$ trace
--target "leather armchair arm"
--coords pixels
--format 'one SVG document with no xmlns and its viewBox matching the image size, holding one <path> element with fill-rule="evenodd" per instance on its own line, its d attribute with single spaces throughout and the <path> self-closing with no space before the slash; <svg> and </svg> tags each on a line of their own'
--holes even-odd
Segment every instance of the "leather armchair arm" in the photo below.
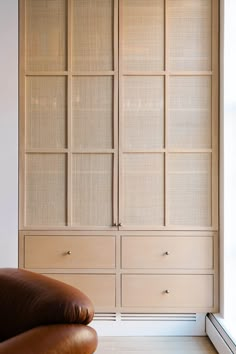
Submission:
<svg viewBox="0 0 236 354">
<path fill-rule="evenodd" d="M 36 327 L 41 326 L 55 324 L 87 324 L 92 320 L 94 313 L 93 305 L 86 295 L 77 289 L 73 287 L 48 277 L 21 269 L 4 268 L 6 269 L 0 269 L 0 342 Z"/>
<path fill-rule="evenodd" d="M 0 344 L 0 354 L 65 354 L 92 354 L 96 350 L 97 344 L 97 336 L 95 331 L 90 327 L 77 324 L 59 324 L 57 325 L 51 325 L 39 327 L 30 330 L 16 336 L 1 343 Z"/>
</svg>

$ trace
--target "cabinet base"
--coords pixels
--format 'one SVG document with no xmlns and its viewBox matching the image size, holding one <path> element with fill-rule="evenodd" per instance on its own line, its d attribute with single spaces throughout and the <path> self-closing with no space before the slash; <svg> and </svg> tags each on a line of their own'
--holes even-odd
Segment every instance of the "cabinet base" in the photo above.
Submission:
<svg viewBox="0 0 236 354">
<path fill-rule="evenodd" d="M 206 314 L 203 313 L 199 314 L 194 313 L 190 314 L 139 314 L 109 313 L 103 314 L 95 314 L 94 320 L 90 325 L 95 328 L 99 336 L 206 336 L 205 325 L 205 320 Z"/>
</svg>

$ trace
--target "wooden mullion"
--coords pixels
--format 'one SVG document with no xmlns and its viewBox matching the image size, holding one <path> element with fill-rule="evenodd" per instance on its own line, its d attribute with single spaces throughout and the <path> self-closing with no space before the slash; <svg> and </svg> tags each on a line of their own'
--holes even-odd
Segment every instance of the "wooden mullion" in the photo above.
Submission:
<svg viewBox="0 0 236 354">
<path fill-rule="evenodd" d="M 19 227 L 20 231 L 25 225 L 26 211 L 26 201 L 25 180 L 26 176 L 25 163 L 25 158 L 26 136 L 25 132 L 26 118 L 25 114 L 26 108 L 26 84 L 25 82 L 26 56 L 26 7 L 25 0 L 21 0 L 19 3 L 20 19 L 20 56 L 19 60 L 20 78 L 20 84 L 19 91 L 20 95 L 19 104 L 19 114 L 20 118 L 19 122 L 19 138 L 20 142 L 19 147 Z"/>
<path fill-rule="evenodd" d="M 168 98 L 169 90 L 168 61 L 168 21 L 167 0 L 165 0 L 164 3 L 164 61 L 165 59 L 164 67 L 165 71 L 164 92 L 164 146 L 165 150 L 164 155 L 164 206 L 164 226 L 167 227 L 169 223 L 168 216 L 168 198 L 167 194 L 168 188 Z"/>
<path fill-rule="evenodd" d="M 171 76 L 210 76 L 212 75 L 212 71 L 211 70 L 207 71 L 169 71 L 165 70 L 159 71 L 140 71 L 134 70 L 136 71 L 128 71 L 123 73 L 124 76 L 164 76 L 167 74 Z M 166 57 L 167 53 L 166 54 L 165 52 L 164 57 Z"/>
<path fill-rule="evenodd" d="M 114 67 L 113 69 L 115 73 L 114 80 L 114 96 L 113 108 L 114 112 L 113 129 L 113 142 L 115 151 L 114 155 L 113 168 L 113 225 L 118 225 L 119 221 L 119 205 L 120 201 L 119 190 L 119 141 L 119 76 L 119 61 L 120 63 L 119 51 L 119 0 L 114 0 L 114 28 L 113 26 L 114 34 Z M 120 272 L 120 263 L 121 253 L 120 236 L 116 234 L 116 244 L 115 279 L 115 312 L 119 311 L 121 304 L 121 288 L 119 272 Z"/>
<path fill-rule="evenodd" d="M 168 147 L 168 102 L 169 82 L 169 78 L 166 74 L 165 79 L 165 86 L 164 90 L 165 94 L 165 103 L 164 107 L 165 113 L 164 111 L 165 122 L 164 126 L 165 126 L 165 142 L 164 161 L 164 226 L 168 226 L 169 222 L 168 211 L 168 198 L 167 194 L 168 188 L 168 156 L 169 152 Z"/>
<path fill-rule="evenodd" d="M 164 0 L 164 69 L 165 75 L 168 68 L 168 47 L 167 42 L 168 38 L 167 27 L 167 1 L 169 0 Z"/>
<path fill-rule="evenodd" d="M 68 13 L 67 41 L 68 41 L 67 46 L 67 67 L 68 71 L 67 84 L 67 146 L 68 150 L 67 157 L 67 226 L 71 227 L 72 223 L 72 73 L 71 75 L 72 67 L 72 0 L 68 0 L 68 10 L 67 8 Z"/>
<path fill-rule="evenodd" d="M 124 152 L 122 153 L 129 154 L 145 153 L 163 153 L 167 150 L 163 149 L 138 149 L 132 150 L 126 149 L 122 151 Z"/>
<path fill-rule="evenodd" d="M 123 189 L 123 182 L 122 178 L 123 168 L 123 116 L 123 63 L 122 59 L 123 52 L 122 48 L 123 42 L 123 26 L 122 28 L 123 22 L 123 0 L 119 0 L 119 51 L 118 55 L 119 67 L 119 124 L 118 122 L 119 130 L 119 155 L 118 161 L 119 171 L 119 176 L 118 174 L 119 182 L 118 188 L 119 192 L 118 194 L 119 204 L 118 217 L 119 223 L 123 223 L 123 211 L 124 213 L 123 206 L 123 199 L 122 195 Z"/>
<path fill-rule="evenodd" d="M 25 75 L 28 76 L 51 76 L 49 77 L 54 76 L 66 76 L 68 75 L 68 71 L 64 70 L 66 71 L 26 71 Z"/>
<path fill-rule="evenodd" d="M 25 152 L 29 154 L 44 154 L 48 153 L 53 154 L 64 154 L 68 152 L 68 149 L 66 148 L 47 148 L 26 148 Z"/>
<path fill-rule="evenodd" d="M 218 229 L 219 200 L 218 202 L 218 188 L 219 180 L 218 176 L 219 172 L 218 161 L 218 146 L 219 134 L 218 130 L 219 112 L 219 107 L 218 103 L 219 99 L 219 58 L 218 60 L 219 52 L 219 0 L 212 0 L 212 73 L 213 71 L 212 80 L 212 182 L 212 224 L 213 228 Z"/>
<path fill-rule="evenodd" d="M 128 71 L 123 73 L 123 76 L 163 76 L 167 73 L 163 70 L 159 71 L 140 71 L 134 70 L 136 71 Z"/>
<path fill-rule="evenodd" d="M 212 71 L 169 71 L 169 75 L 172 76 L 210 76 L 212 75 Z"/>
<path fill-rule="evenodd" d="M 116 73 L 115 70 L 110 70 L 106 71 L 76 71 L 72 71 L 72 75 L 75 76 L 115 76 Z"/>
<path fill-rule="evenodd" d="M 113 158 L 113 219 L 112 221 L 114 227 L 118 224 L 118 167 L 118 148 L 119 150 L 118 143 L 118 92 L 118 64 L 119 66 L 118 57 L 118 0 L 114 0 L 113 7 L 114 5 L 113 12 L 113 68 L 114 72 L 113 85 L 113 147 L 114 151 Z"/>
<path fill-rule="evenodd" d="M 115 149 L 78 149 L 74 148 L 72 152 L 72 154 L 115 154 Z"/>
<path fill-rule="evenodd" d="M 175 148 L 171 149 L 168 149 L 168 152 L 173 154 L 184 153 L 212 153 L 212 149 L 203 148 L 203 149 L 176 149 L 178 148 L 174 149 Z"/>
</svg>

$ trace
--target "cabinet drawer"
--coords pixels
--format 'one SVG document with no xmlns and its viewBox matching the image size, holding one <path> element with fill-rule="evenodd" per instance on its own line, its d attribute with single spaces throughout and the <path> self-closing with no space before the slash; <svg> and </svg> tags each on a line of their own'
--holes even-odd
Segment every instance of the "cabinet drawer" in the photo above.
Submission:
<svg viewBox="0 0 236 354">
<path fill-rule="evenodd" d="M 115 307 L 115 275 L 102 275 L 96 274 L 98 275 L 92 274 L 45 274 L 45 275 L 58 280 L 66 283 L 79 289 L 83 292 L 90 298 L 94 305 L 96 311 Z"/>
<path fill-rule="evenodd" d="M 122 268 L 138 268 L 142 269 L 153 268 L 159 268 L 168 269 L 172 268 L 185 269 L 213 269 L 213 237 L 134 237 L 122 236 Z"/>
<path fill-rule="evenodd" d="M 112 236 L 105 237 L 101 236 L 44 236 L 25 236 L 25 268 L 67 268 L 115 268 L 115 238 Z"/>
<path fill-rule="evenodd" d="M 122 306 L 127 307 L 166 308 L 172 308 L 201 309 L 205 308 L 208 309 L 213 307 L 213 275 L 133 275 L 129 274 L 122 276 Z"/>
</svg>

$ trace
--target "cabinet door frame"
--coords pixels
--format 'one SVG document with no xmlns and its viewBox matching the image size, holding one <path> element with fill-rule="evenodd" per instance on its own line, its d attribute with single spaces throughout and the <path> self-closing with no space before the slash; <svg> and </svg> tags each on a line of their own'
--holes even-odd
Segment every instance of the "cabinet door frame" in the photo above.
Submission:
<svg viewBox="0 0 236 354">
<path fill-rule="evenodd" d="M 163 0 L 164 8 L 164 65 L 163 70 L 138 71 L 135 69 L 132 71 L 125 70 L 123 62 L 124 54 L 123 55 L 124 32 L 123 18 L 124 4 L 126 0 L 119 0 L 119 221 L 121 224 L 120 230 L 214 230 L 218 230 L 218 147 L 218 129 L 219 109 L 218 105 L 219 75 L 219 56 L 218 52 L 219 46 L 219 0 L 210 0 L 211 8 L 211 44 L 210 48 L 211 54 L 211 70 L 186 70 L 172 71 L 169 65 L 169 35 L 170 31 L 169 18 L 169 10 L 170 0 Z M 169 202 L 167 194 L 169 186 L 168 176 L 169 172 L 169 166 L 168 157 L 172 154 L 181 153 L 185 154 L 189 153 L 198 154 L 211 154 L 211 188 L 210 192 L 211 218 L 211 222 L 207 225 L 174 225 L 169 222 Z M 169 110 L 170 106 L 169 97 L 170 79 L 174 77 L 211 77 L 211 148 L 199 148 L 185 149 L 171 148 L 168 141 L 169 115 Z M 144 77 L 163 77 L 164 81 L 164 141 L 163 148 L 159 149 L 145 149 L 125 151 L 124 142 L 124 114 L 123 110 L 124 94 L 124 79 L 131 76 Z M 155 154 L 160 153 L 164 155 L 164 221 L 163 225 L 126 225 L 124 221 L 124 182 L 123 178 L 124 164 L 124 153 L 141 153 L 146 154 L 151 153 Z"/>
<path fill-rule="evenodd" d="M 118 227 L 118 0 L 111 0 L 112 12 L 112 42 L 113 52 L 111 53 L 113 64 L 112 70 L 78 71 L 73 70 L 72 64 L 73 46 L 72 40 L 73 32 L 73 21 L 72 14 L 73 0 L 65 0 L 66 14 L 65 12 L 66 50 L 65 57 L 66 65 L 65 70 L 57 71 L 28 70 L 26 63 L 27 59 L 27 14 L 26 10 L 27 4 L 27 0 L 20 0 L 19 4 L 20 10 L 20 54 L 19 58 L 20 68 L 20 74 L 19 125 L 19 230 L 51 229 L 56 230 L 64 229 L 69 230 L 77 229 L 86 230 L 116 230 Z M 112 148 L 78 149 L 73 148 L 72 143 L 72 93 L 72 80 L 76 77 L 111 77 L 113 82 L 112 103 Z M 55 153 L 62 154 L 66 157 L 66 165 L 65 169 L 66 177 L 65 186 L 66 200 L 65 207 L 66 221 L 64 226 L 52 225 L 28 225 L 26 222 L 26 165 L 25 161 L 27 154 L 37 154 Z M 30 148 L 26 146 L 27 125 L 26 108 L 26 79 L 33 76 L 46 77 L 64 77 L 66 81 L 66 126 L 65 130 L 66 140 L 66 144 L 64 148 Z M 112 219 L 109 225 L 102 226 L 98 225 L 77 225 L 73 224 L 72 215 L 72 198 L 73 188 L 72 184 L 73 154 L 77 153 L 82 154 L 109 154 L 112 158 L 112 168 L 111 172 L 112 186 L 111 196 L 112 200 Z"/>
</svg>

